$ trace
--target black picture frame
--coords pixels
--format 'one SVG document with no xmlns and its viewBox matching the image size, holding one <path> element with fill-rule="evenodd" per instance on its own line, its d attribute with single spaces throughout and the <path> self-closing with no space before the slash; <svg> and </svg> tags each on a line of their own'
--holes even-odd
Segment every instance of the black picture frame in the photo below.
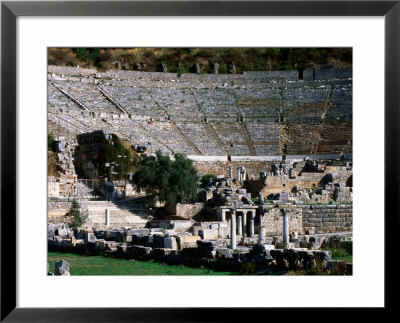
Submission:
<svg viewBox="0 0 400 323">
<path fill-rule="evenodd" d="M 384 16 L 385 20 L 385 154 L 384 158 L 385 180 L 385 314 L 396 306 L 396 298 L 390 294 L 399 284 L 398 276 L 394 272 L 395 268 L 394 261 L 397 253 L 394 241 L 399 232 L 399 151 L 400 69 L 400 1 L 263 1 L 103 1 L 99 2 L 83 1 L 64 2 L 54 1 L 5 1 L 1 3 L 1 287 L 1 321 L 10 322 L 83 322 L 87 321 L 106 322 L 149 321 L 153 322 L 220 321 L 237 321 L 244 309 L 234 309 L 220 308 L 203 310 L 205 308 L 122 308 L 56 308 L 16 308 L 16 301 L 16 234 L 16 165 L 17 161 L 16 148 L 16 136 L 17 132 L 16 111 L 16 19 L 20 16 Z M 267 314 L 265 309 L 252 309 L 245 310 L 254 318 Z M 323 314 L 324 318 L 338 314 L 337 310 L 327 308 Z M 371 167 L 383 161 L 375 160 L 371 149 Z M 370 317 L 382 318 L 382 311 L 378 309 Z M 287 317 L 287 309 L 272 309 L 283 314 Z M 372 255 L 371 267 L 374 261 Z"/>
</svg>

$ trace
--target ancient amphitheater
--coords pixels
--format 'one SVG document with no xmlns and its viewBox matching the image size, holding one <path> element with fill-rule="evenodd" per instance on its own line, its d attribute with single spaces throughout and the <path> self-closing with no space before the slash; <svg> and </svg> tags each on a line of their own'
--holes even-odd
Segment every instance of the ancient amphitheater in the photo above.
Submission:
<svg viewBox="0 0 400 323">
<path fill-rule="evenodd" d="M 166 153 L 182 152 L 199 160 L 208 160 L 204 156 L 248 156 L 254 158 L 264 156 L 275 158 L 312 155 L 318 156 L 352 154 L 352 89 L 351 70 L 326 70 L 304 71 L 302 81 L 297 71 L 261 72 L 248 72 L 238 75 L 183 74 L 139 72 L 112 70 L 102 73 L 87 69 L 50 66 L 48 70 L 48 109 L 49 131 L 72 139 L 76 134 L 102 129 L 115 133 L 133 144 L 146 146 L 151 153 L 159 149 Z"/>
<path fill-rule="evenodd" d="M 350 249 L 352 226 L 352 70 L 265 71 L 226 75 L 212 74 L 179 74 L 109 70 L 103 73 L 90 69 L 48 66 L 48 131 L 58 138 L 56 151 L 59 165 L 62 170 L 60 178 L 49 177 L 49 247 L 57 250 L 84 249 L 92 253 L 113 252 L 122 257 L 167 259 L 171 255 L 183 263 L 199 256 L 209 265 L 220 251 L 219 261 L 230 267 L 234 258 L 240 268 L 241 260 L 232 256 L 233 249 L 250 258 L 256 242 L 260 249 L 267 268 L 272 259 L 287 265 L 294 253 L 303 260 L 295 263 L 309 263 L 309 259 L 331 259 L 325 251 L 314 254 L 323 242 L 331 245 L 333 240 Z M 193 160 L 199 174 L 214 173 L 218 178 L 198 191 L 197 200 L 190 204 L 178 204 L 172 218 L 156 212 L 157 206 L 142 198 L 129 183 L 112 182 L 99 177 L 92 161 L 96 152 L 96 140 L 113 133 L 150 154 L 158 150 L 168 154 L 183 153 Z M 71 231 L 65 223 L 63 217 L 71 206 L 71 195 L 79 198 L 89 211 L 90 227 Z M 103 196 L 93 196 L 94 185 Z M 266 250 L 278 249 L 265 259 Z M 340 237 L 328 236 L 340 232 Z"/>
</svg>

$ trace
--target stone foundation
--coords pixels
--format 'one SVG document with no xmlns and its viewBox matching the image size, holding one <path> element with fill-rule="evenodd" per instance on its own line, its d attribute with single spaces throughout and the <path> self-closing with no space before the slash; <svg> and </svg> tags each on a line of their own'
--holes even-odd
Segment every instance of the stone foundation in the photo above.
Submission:
<svg viewBox="0 0 400 323">
<path fill-rule="evenodd" d="M 273 208 L 265 213 L 262 221 L 264 226 L 266 230 L 266 235 L 282 235 L 283 231 L 283 214 L 280 208 Z M 285 211 L 288 216 L 289 228 L 289 232 L 294 232 L 303 233 L 302 209 L 295 208 L 293 209 L 285 209 Z"/>
<path fill-rule="evenodd" d="M 353 210 L 352 205 L 319 205 L 305 206 L 298 205 L 297 207 L 302 210 L 303 228 L 305 230 L 313 230 L 316 232 L 327 232 L 348 231 L 352 231 L 353 223 Z"/>
<path fill-rule="evenodd" d="M 223 161 L 201 162 L 195 161 L 194 164 L 199 173 L 205 174 L 210 173 L 218 175 L 224 175 L 229 178 L 229 167 L 232 167 L 233 173 L 233 177 L 236 178 L 236 171 L 237 167 L 241 166 L 245 168 L 247 173 L 249 177 L 251 176 L 258 177 L 261 172 L 268 172 L 270 169 L 273 162 L 271 161 Z M 277 159 L 280 160 L 281 156 L 277 156 Z"/>
<path fill-rule="evenodd" d="M 178 216 L 185 219 L 191 219 L 195 216 L 202 212 L 204 208 L 204 204 L 202 203 L 188 204 L 182 204 L 178 203 L 176 206 L 176 216 Z"/>
</svg>

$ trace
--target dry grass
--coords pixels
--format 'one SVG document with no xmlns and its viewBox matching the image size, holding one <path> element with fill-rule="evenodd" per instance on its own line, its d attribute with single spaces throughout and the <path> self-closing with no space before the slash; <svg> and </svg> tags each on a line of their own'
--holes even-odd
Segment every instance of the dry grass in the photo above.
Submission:
<svg viewBox="0 0 400 323">
<path fill-rule="evenodd" d="M 60 177 L 60 171 L 58 167 L 57 157 L 56 153 L 52 152 L 53 151 L 48 151 L 48 176 L 53 176 L 57 178 Z"/>
<path fill-rule="evenodd" d="M 86 49 L 89 55 L 85 55 L 85 48 L 83 52 L 82 61 L 76 55 L 77 50 L 68 48 L 48 48 L 49 55 L 48 60 L 49 64 L 74 66 L 95 67 L 101 70 L 113 68 L 132 70 L 140 69 L 144 71 L 157 71 L 162 63 L 167 65 L 168 71 L 182 73 L 193 72 L 193 65 L 198 62 L 202 73 L 213 73 L 213 63 L 220 64 L 219 73 L 228 73 L 228 66 L 235 61 L 237 73 L 245 71 L 293 69 L 298 68 L 305 68 L 320 65 L 332 68 L 352 67 L 352 54 L 351 49 L 342 48 L 336 49 L 298 48 L 294 49 L 288 48 L 150 48 L 142 47 L 140 48 L 99 48 L 95 56 L 91 56 L 93 49 Z M 82 54 L 82 48 L 78 51 Z"/>
</svg>

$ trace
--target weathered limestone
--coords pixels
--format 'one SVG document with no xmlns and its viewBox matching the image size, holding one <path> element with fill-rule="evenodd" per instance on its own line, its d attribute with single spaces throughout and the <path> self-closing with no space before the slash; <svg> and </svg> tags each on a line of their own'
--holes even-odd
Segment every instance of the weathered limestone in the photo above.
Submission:
<svg viewBox="0 0 400 323">
<path fill-rule="evenodd" d="M 96 241 L 96 237 L 93 233 L 85 232 L 84 241 L 85 244 L 92 242 L 95 242 Z"/>
<path fill-rule="evenodd" d="M 289 229 L 288 216 L 284 210 L 283 212 L 283 240 L 285 245 L 287 245 L 289 242 Z"/>
<path fill-rule="evenodd" d="M 241 177 L 241 166 L 238 166 L 236 170 L 236 180 L 239 181 L 240 181 Z"/>
<path fill-rule="evenodd" d="M 175 237 L 164 237 L 163 244 L 164 248 L 176 250 L 178 250 L 178 245 Z"/>
<path fill-rule="evenodd" d="M 214 63 L 213 66 L 214 70 L 214 74 L 218 74 L 219 70 L 219 64 L 218 63 Z"/>
<path fill-rule="evenodd" d="M 204 230 L 199 230 L 199 235 L 204 239 L 209 239 L 211 240 L 218 239 L 218 230 L 216 229 L 202 229 Z"/>
<path fill-rule="evenodd" d="M 231 211 L 230 229 L 231 249 L 235 249 L 236 247 L 236 216 L 235 211 Z"/>
<path fill-rule="evenodd" d="M 260 228 L 259 237 L 259 243 L 261 244 L 265 243 L 266 233 L 266 229 L 263 227 Z"/>
<path fill-rule="evenodd" d="M 67 261 L 63 260 L 59 261 L 56 261 L 55 264 L 55 275 L 58 276 L 70 276 L 70 269 L 69 264 Z"/>
<path fill-rule="evenodd" d="M 230 210 L 225 209 L 221 209 L 221 220 L 222 222 L 226 222 L 226 212 Z"/>
</svg>

